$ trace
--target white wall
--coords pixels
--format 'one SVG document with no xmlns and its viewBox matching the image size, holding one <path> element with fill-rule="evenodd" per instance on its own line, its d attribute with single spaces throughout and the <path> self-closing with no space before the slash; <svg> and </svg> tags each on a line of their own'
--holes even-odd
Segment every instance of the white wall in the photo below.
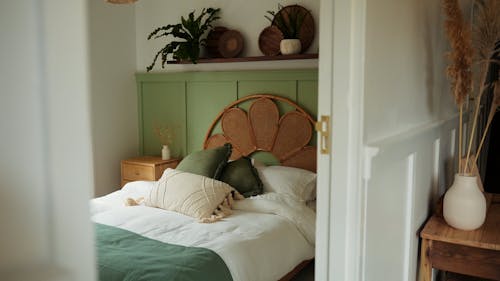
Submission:
<svg viewBox="0 0 500 281">
<path fill-rule="evenodd" d="M 42 63 L 38 57 L 40 50 L 38 49 L 40 38 L 37 37 L 37 28 L 40 18 L 33 1 L 9 1 L 1 2 L 0 15 L 0 35 L 3 41 L 0 46 L 1 76 L 3 88 L 1 92 L 0 113 L 0 127 L 2 131 L 2 139 L 0 149 L 0 185 L 0 221 L 2 225 L 2 238 L 0 242 L 0 265 L 3 269 L 18 266 L 24 262 L 31 263 L 37 263 L 42 262 L 50 257 L 49 246 L 49 228 L 47 224 L 49 220 L 48 208 L 46 199 L 47 185 L 47 177 L 45 169 L 44 140 L 45 136 L 42 101 L 44 97 L 40 90 L 41 83 L 40 70 Z M 19 244 L 24 246 L 16 249 Z M 11 214 L 18 214 L 15 218 Z"/>
<path fill-rule="evenodd" d="M 458 124 L 455 107 L 449 91 L 449 85 L 445 73 L 447 62 L 445 56 L 448 46 L 444 32 L 440 1 L 428 0 L 381 0 L 376 3 L 367 0 L 366 27 L 366 48 L 364 114 L 364 137 L 367 155 L 375 151 L 379 153 L 370 161 L 370 157 L 366 157 L 364 167 L 371 167 L 370 171 L 365 171 L 364 196 L 364 217 L 363 274 L 366 281 L 391 280 L 414 281 L 417 277 L 419 240 L 418 231 L 432 211 L 436 200 L 450 184 L 449 179 L 453 172 L 456 152 L 456 128 Z"/>
<path fill-rule="evenodd" d="M 90 0 L 89 5 L 90 65 L 91 75 L 91 101 L 94 163 L 95 191 L 96 196 L 104 195 L 116 190 L 120 187 L 120 160 L 138 155 L 138 127 L 136 87 L 134 78 L 136 53 L 135 48 L 135 18 L 134 5 L 124 5 L 108 4 L 101 0 Z"/>
<path fill-rule="evenodd" d="M 95 266 L 91 224 L 89 220 L 88 203 L 92 186 L 91 149 L 89 112 L 88 63 L 86 28 L 87 20 L 85 0 L 75 1 L 54 0 L 48 1 L 24 0 L 22 1 L 0 1 L 0 62 L 2 90 L 0 96 L 0 128 L 2 135 L 0 150 L 0 210 L 1 237 L 0 242 L 0 274 L 2 280 L 95 280 Z"/>
<path fill-rule="evenodd" d="M 435 120 L 442 116 L 449 116 L 453 104 L 445 74 L 446 61 L 445 54 L 447 43 L 442 25 L 441 2 L 430 0 L 421 1 L 411 0 L 383 0 L 375 2 L 367 1 L 365 89 L 365 141 L 370 141 L 380 139 L 393 134 L 405 131 L 412 127 Z"/>
<path fill-rule="evenodd" d="M 198 13 L 205 7 L 221 8 L 220 14 L 221 18 L 216 24 L 241 31 L 245 41 L 245 47 L 241 56 L 262 56 L 258 46 L 258 40 L 260 32 L 271 23 L 264 16 L 268 10 L 277 10 L 278 3 L 284 5 L 299 4 L 310 10 L 315 20 L 316 33 L 314 41 L 307 52 L 312 53 L 318 53 L 319 21 L 319 0 L 300 0 L 294 1 L 290 0 L 280 1 L 274 0 L 270 1 L 266 0 L 249 1 L 245 0 L 190 0 L 178 1 L 149 0 L 136 2 L 137 70 L 144 73 L 146 66 L 151 64 L 155 54 L 167 42 L 163 39 L 147 40 L 147 37 L 155 28 L 169 24 L 175 24 L 180 22 L 180 17 L 185 16 L 194 9 Z M 167 65 L 165 69 L 161 70 L 161 62 L 155 66 L 155 71 L 217 70 L 256 69 L 312 68 L 317 66 L 317 60 L 305 60 L 303 61 L 283 61 L 212 64 L 186 65 Z"/>
<path fill-rule="evenodd" d="M 364 273 L 366 281 L 377 280 L 391 280 L 412 281 L 417 280 L 419 245 L 419 231 L 432 211 L 439 197 L 451 183 L 450 176 L 453 172 L 455 161 L 457 128 L 458 122 L 455 117 L 450 119 L 427 124 L 423 127 L 413 128 L 408 132 L 369 144 L 369 147 L 378 149 L 378 153 L 372 160 L 371 177 L 366 179 L 365 188 L 365 196 L 366 200 L 365 211 L 366 220 L 365 225 Z"/>
</svg>

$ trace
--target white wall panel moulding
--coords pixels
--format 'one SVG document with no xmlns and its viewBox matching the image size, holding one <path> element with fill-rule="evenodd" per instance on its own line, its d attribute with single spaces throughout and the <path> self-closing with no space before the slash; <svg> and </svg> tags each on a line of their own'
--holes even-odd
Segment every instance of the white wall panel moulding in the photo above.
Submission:
<svg viewBox="0 0 500 281">
<path fill-rule="evenodd" d="M 105 2 L 115 4 L 129 4 L 134 3 L 138 0 L 105 0 Z"/>
</svg>

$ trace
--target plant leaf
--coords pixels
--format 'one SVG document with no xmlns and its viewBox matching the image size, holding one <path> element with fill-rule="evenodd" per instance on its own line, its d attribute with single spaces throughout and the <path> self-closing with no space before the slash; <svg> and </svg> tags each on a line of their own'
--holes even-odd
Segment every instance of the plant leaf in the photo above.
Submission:
<svg viewBox="0 0 500 281">
<path fill-rule="evenodd" d="M 148 35 L 147 39 L 149 40 L 159 32 L 162 31 L 164 31 L 168 32 L 168 30 L 173 28 L 175 26 L 173 25 L 166 25 L 168 26 L 164 26 L 157 28 L 152 32 Z"/>
<path fill-rule="evenodd" d="M 150 71 L 151 71 L 154 66 L 159 55 L 163 53 L 166 49 L 168 45 L 166 46 L 156 53 L 156 54 L 151 65 L 150 65 L 146 68 L 148 73 Z"/>
<path fill-rule="evenodd" d="M 195 11 L 190 12 L 187 17 L 181 16 L 181 23 L 173 25 L 170 24 L 156 29 L 148 35 L 148 39 L 155 38 L 166 37 L 170 35 L 185 41 L 173 41 L 165 45 L 155 56 L 152 64 L 147 67 L 147 71 L 151 71 L 160 55 L 161 55 L 162 65 L 163 68 L 167 60 L 169 54 L 172 54 L 174 59 L 186 60 L 188 59 L 196 64 L 199 58 L 200 46 L 206 45 L 206 38 L 201 37 L 212 27 L 212 23 L 220 18 L 217 15 L 221 8 L 203 8 L 199 16 L 195 17 Z"/>
</svg>

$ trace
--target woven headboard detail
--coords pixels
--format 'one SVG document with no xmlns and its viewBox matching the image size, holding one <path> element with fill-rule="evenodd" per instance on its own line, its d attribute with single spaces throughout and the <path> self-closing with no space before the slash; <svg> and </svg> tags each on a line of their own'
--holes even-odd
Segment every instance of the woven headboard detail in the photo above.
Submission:
<svg viewBox="0 0 500 281">
<path fill-rule="evenodd" d="M 316 147 L 308 145 L 313 133 L 314 121 L 308 113 L 295 103 L 285 98 L 277 96 L 264 94 L 259 94 L 245 97 L 234 102 L 221 111 L 212 123 L 205 137 L 204 144 L 204 149 L 220 146 L 228 142 L 233 145 L 233 153 L 231 159 L 237 159 L 243 156 L 248 156 L 257 151 L 267 151 L 276 157 L 282 165 L 316 171 Z M 295 109 L 280 116 L 278 108 L 275 101 L 286 103 Z M 253 100 L 247 112 L 237 107 L 241 102 Z M 212 135 L 212 131 L 220 121 L 223 133 Z"/>
</svg>

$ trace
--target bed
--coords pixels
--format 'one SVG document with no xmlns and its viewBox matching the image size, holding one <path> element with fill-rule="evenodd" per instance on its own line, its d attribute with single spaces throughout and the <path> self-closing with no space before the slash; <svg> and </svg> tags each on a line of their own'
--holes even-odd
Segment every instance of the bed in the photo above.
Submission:
<svg viewBox="0 0 500 281">
<path fill-rule="evenodd" d="M 231 215 L 213 223 L 202 223 L 191 217 L 175 212 L 143 205 L 125 206 L 124 202 L 129 198 L 147 197 L 159 183 L 155 182 L 140 181 L 128 183 L 119 191 L 91 200 L 90 205 L 92 220 L 95 224 L 99 274 L 100 280 L 229 280 L 246 281 L 289 280 L 314 258 L 315 236 L 315 211 L 307 205 L 315 196 L 316 149 L 310 145 L 314 121 L 310 115 L 298 105 L 282 97 L 264 94 L 245 97 L 230 104 L 218 114 L 207 132 L 203 145 L 204 149 L 209 150 L 230 143 L 232 147 L 230 161 L 255 156 L 254 166 L 263 182 L 265 193 L 234 202 Z M 262 162 L 281 165 L 267 167 Z"/>
</svg>

